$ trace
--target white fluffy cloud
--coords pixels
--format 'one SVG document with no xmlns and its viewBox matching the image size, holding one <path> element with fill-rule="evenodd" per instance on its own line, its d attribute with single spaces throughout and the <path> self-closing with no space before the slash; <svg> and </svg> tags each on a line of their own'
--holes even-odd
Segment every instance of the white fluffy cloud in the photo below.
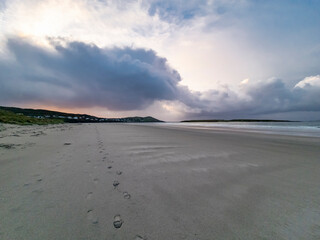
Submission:
<svg viewBox="0 0 320 240">
<path fill-rule="evenodd" d="M 295 87 L 295 88 L 299 87 L 300 88 L 308 88 L 312 87 L 319 88 L 320 86 L 320 75 L 315 75 L 317 76 L 313 76 L 307 77 L 301 81 L 296 84 Z"/>
</svg>

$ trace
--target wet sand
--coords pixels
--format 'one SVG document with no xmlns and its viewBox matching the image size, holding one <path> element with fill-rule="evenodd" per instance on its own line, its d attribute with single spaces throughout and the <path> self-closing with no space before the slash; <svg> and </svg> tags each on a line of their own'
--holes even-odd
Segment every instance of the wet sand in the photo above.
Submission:
<svg viewBox="0 0 320 240">
<path fill-rule="evenodd" d="M 42 126 L 23 126 L 1 125 L 5 130 L 0 131 L 0 239 L 6 240 L 83 239 L 115 240 L 168 239 L 208 240 L 217 239 L 320 239 L 320 138 L 274 135 L 226 130 L 191 129 L 146 125 L 120 124 L 73 124 Z"/>
</svg>

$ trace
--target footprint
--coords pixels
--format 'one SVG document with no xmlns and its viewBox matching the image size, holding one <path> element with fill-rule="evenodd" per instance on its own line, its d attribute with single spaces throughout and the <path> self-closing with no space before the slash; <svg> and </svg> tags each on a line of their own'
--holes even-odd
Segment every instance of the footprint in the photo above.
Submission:
<svg viewBox="0 0 320 240">
<path fill-rule="evenodd" d="M 33 190 L 32 193 L 34 193 L 39 194 L 43 192 L 43 190 L 39 189 L 35 189 L 37 190 Z"/>
<path fill-rule="evenodd" d="M 40 178 L 36 180 L 38 181 L 36 182 L 41 182 L 42 180 L 42 178 Z"/>
<path fill-rule="evenodd" d="M 115 188 L 120 184 L 119 181 L 115 180 L 113 183 L 114 188 Z"/>
<path fill-rule="evenodd" d="M 93 192 L 89 192 L 87 195 L 86 199 L 91 199 L 91 198 L 93 194 Z"/>
<path fill-rule="evenodd" d="M 114 222 L 113 223 L 114 227 L 118 229 L 119 228 L 122 226 L 123 222 L 123 220 L 122 220 L 120 215 L 115 215 L 114 218 Z"/>
<path fill-rule="evenodd" d="M 147 240 L 147 238 L 144 238 L 139 235 L 136 235 L 134 240 Z"/>
<path fill-rule="evenodd" d="M 87 217 L 88 221 L 89 221 L 93 224 L 98 224 L 98 218 L 94 216 L 93 210 L 91 209 L 90 208 L 87 212 Z"/>
<path fill-rule="evenodd" d="M 123 197 L 126 199 L 130 199 L 131 197 L 131 195 L 127 192 L 123 192 Z"/>
</svg>

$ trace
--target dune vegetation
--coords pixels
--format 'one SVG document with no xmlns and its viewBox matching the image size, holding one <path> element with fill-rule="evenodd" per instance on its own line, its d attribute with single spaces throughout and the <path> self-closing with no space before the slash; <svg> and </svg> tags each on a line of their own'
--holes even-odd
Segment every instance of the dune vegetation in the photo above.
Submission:
<svg viewBox="0 0 320 240">
<path fill-rule="evenodd" d="M 22 114 L 18 113 L 16 113 L 0 109 L 0 122 L 3 123 L 12 124 L 27 125 L 36 124 L 40 125 L 53 124 L 64 123 L 64 121 L 60 119 L 42 119 L 26 116 Z"/>
</svg>

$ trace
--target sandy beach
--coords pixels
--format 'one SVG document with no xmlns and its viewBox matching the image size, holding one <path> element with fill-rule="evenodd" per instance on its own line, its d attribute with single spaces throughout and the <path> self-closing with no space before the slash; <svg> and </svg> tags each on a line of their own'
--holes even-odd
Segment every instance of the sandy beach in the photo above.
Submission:
<svg viewBox="0 0 320 240">
<path fill-rule="evenodd" d="M 148 124 L 96 124 L 71 124 L 40 126 L 24 126 L 0 125 L 0 240 L 44 240 L 48 239 L 81 240 L 152 240 L 177 239 L 198 240 L 231 239 L 320 239 L 320 138 L 257 133 L 243 131 L 178 128 Z"/>
</svg>

